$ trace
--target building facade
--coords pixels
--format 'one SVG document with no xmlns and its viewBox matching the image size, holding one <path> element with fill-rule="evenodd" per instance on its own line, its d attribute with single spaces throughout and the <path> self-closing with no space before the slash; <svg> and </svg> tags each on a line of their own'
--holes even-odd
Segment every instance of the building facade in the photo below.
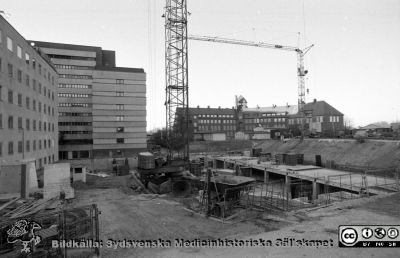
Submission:
<svg viewBox="0 0 400 258">
<path fill-rule="evenodd" d="M 59 114 L 60 148 L 59 153 L 60 159 L 65 160 L 128 157 L 146 148 L 146 76 L 143 69 L 115 67 L 115 51 L 104 50 L 99 47 L 32 41 L 37 49 L 48 56 L 54 64 L 59 74 Z"/>
<path fill-rule="evenodd" d="M 55 68 L 45 56 L 35 50 L 4 18 L 0 15 L 0 164 L 18 164 L 28 160 L 34 160 L 38 169 L 47 164 L 58 161 L 58 116 L 57 112 L 58 96 L 58 75 Z"/>
<path fill-rule="evenodd" d="M 344 132 L 343 114 L 324 101 L 314 101 L 306 104 L 304 108 L 306 117 L 300 115 L 297 105 L 293 105 L 249 108 L 247 106 L 247 102 L 244 97 L 240 96 L 236 98 L 236 107 L 230 108 L 189 108 L 189 133 L 191 140 L 208 140 L 213 141 L 239 139 L 237 140 L 252 139 L 256 140 L 267 139 L 278 139 L 282 137 L 292 137 L 301 135 L 301 125 L 303 119 L 305 136 L 320 136 L 329 137 L 338 136 Z M 179 118 L 184 112 L 180 108 L 177 112 Z M 178 118 L 175 122 L 178 123 L 184 121 Z"/>
<path fill-rule="evenodd" d="M 236 122 L 237 124 L 236 111 L 234 108 L 209 108 L 211 107 L 204 108 L 200 108 L 199 106 L 195 108 L 189 108 L 189 134 L 193 140 L 199 141 L 200 140 L 212 140 L 214 141 L 235 139 L 234 138 L 237 127 Z M 183 113 L 181 109 L 177 110 L 177 115 L 179 116 Z"/>
<path fill-rule="evenodd" d="M 315 98 L 314 101 L 306 104 L 303 109 L 304 111 L 304 134 L 313 136 L 334 137 L 344 134 L 344 121 L 343 119 L 344 115 L 339 111 L 324 101 L 317 101 Z M 301 134 L 301 126 L 302 120 L 301 115 L 298 113 L 289 117 L 289 127 L 292 134 L 296 136 Z"/>
<path fill-rule="evenodd" d="M 288 118 L 289 116 L 297 113 L 297 106 L 275 106 L 270 107 L 263 107 L 249 108 L 245 107 L 238 109 L 238 131 L 243 132 L 246 138 L 255 139 L 263 139 L 278 138 L 282 135 L 287 134 L 288 128 Z"/>
</svg>

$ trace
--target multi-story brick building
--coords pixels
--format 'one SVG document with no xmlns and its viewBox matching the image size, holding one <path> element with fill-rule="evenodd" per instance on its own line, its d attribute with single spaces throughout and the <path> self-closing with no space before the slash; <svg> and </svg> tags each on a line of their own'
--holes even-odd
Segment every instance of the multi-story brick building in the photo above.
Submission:
<svg viewBox="0 0 400 258">
<path fill-rule="evenodd" d="M 299 114 L 297 105 L 293 105 L 265 107 L 248 108 L 246 100 L 241 96 L 236 99 L 236 107 L 230 108 L 189 108 L 189 134 L 192 140 L 215 140 L 248 139 L 276 139 L 282 136 L 287 137 L 300 136 L 302 116 Z M 339 135 L 344 129 L 343 118 L 343 114 L 324 101 L 315 101 L 305 104 L 304 110 L 307 117 L 303 115 L 304 127 L 304 132 L 306 136 L 313 135 L 318 135 L 330 137 Z M 178 117 L 183 114 L 182 109 L 177 110 Z"/>
<path fill-rule="evenodd" d="M 47 164 L 58 161 L 58 116 L 57 112 L 58 96 L 58 75 L 54 66 L 45 56 L 35 50 L 4 18 L 0 15 L 0 164 L 17 164 L 29 160 L 35 160 L 36 168 L 40 168 Z"/>
<path fill-rule="evenodd" d="M 328 137 L 332 137 L 337 136 L 340 134 L 344 134 L 344 128 L 343 113 L 342 113 L 324 101 L 317 101 L 315 98 L 314 101 L 306 104 L 304 107 L 304 113 L 303 117 L 304 121 L 304 135 L 318 135 Z M 288 119 L 288 125 L 293 135 L 300 135 L 301 124 L 302 120 L 301 115 L 298 113 L 294 115 L 291 115 Z"/>
<path fill-rule="evenodd" d="M 55 65 L 59 74 L 59 116 L 60 146 L 59 155 L 62 160 L 130 157 L 146 148 L 146 76 L 143 69 L 133 68 L 115 67 L 115 51 L 104 50 L 99 47 L 32 41 L 36 48 L 47 55 Z"/>
</svg>

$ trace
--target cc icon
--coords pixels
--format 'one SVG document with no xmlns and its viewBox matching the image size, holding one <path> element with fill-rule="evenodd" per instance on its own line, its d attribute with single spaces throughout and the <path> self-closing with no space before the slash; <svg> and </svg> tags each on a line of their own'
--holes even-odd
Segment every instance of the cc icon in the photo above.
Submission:
<svg viewBox="0 0 400 258">
<path fill-rule="evenodd" d="M 341 241 L 346 245 L 352 245 L 357 242 L 358 236 L 357 232 L 355 229 L 351 228 L 346 228 L 342 230 L 340 237 L 341 237 Z"/>
</svg>

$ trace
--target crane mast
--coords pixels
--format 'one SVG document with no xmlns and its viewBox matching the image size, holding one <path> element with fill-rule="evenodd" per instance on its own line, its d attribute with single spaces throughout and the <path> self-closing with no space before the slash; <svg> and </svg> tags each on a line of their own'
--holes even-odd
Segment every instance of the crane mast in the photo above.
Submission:
<svg viewBox="0 0 400 258">
<path fill-rule="evenodd" d="M 189 156 L 188 118 L 188 109 L 189 105 L 188 92 L 188 56 L 187 33 L 187 0 L 166 0 L 165 14 L 163 16 L 165 19 L 165 79 L 166 102 L 165 100 L 166 112 L 167 143 L 171 156 L 173 141 L 179 139 L 184 139 L 184 159 L 187 160 Z M 176 119 L 181 119 L 180 123 L 176 123 Z M 182 112 L 177 113 L 178 109 Z"/>
<path fill-rule="evenodd" d="M 304 55 L 315 45 L 311 45 L 302 50 L 296 47 L 281 45 L 277 44 L 273 44 L 262 42 L 257 42 L 242 40 L 214 37 L 201 36 L 193 35 L 189 35 L 187 38 L 191 40 L 204 41 L 220 43 L 239 45 L 267 48 L 280 50 L 287 51 L 293 51 L 297 53 L 297 60 L 298 60 L 297 64 L 298 84 L 298 109 L 300 114 L 303 115 L 303 110 L 305 103 L 305 76 L 307 72 L 304 67 Z"/>
</svg>

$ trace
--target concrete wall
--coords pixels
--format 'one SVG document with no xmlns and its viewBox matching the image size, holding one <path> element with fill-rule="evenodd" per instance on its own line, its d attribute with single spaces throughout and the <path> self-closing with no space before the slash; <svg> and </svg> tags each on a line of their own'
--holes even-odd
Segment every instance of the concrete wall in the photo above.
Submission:
<svg viewBox="0 0 400 258">
<path fill-rule="evenodd" d="M 21 165 L 5 165 L 0 167 L 0 194 L 11 193 L 20 193 L 21 189 Z"/>
</svg>

